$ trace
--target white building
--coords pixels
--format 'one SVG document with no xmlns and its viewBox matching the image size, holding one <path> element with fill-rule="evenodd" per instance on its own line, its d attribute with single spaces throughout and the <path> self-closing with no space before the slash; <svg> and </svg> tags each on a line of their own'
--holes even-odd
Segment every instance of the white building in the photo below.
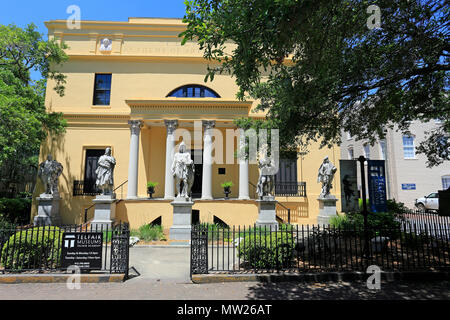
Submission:
<svg viewBox="0 0 450 320">
<path fill-rule="evenodd" d="M 385 139 L 377 142 L 375 145 L 371 146 L 367 142 L 359 140 L 357 141 L 346 132 L 342 133 L 341 159 L 350 159 L 357 158 L 362 155 L 369 159 L 386 161 L 386 169 L 387 183 L 386 190 L 388 199 L 394 199 L 405 204 L 408 208 L 414 208 L 415 199 L 428 195 L 439 190 L 447 189 L 450 185 L 450 162 L 447 161 L 440 165 L 432 168 L 427 168 L 425 155 L 416 153 L 416 147 L 421 141 L 425 140 L 426 132 L 431 130 L 437 126 L 438 121 L 432 121 L 425 123 L 417 121 L 412 121 L 410 128 L 411 136 L 403 135 L 401 131 L 397 131 L 395 129 L 388 129 Z M 358 179 L 358 188 L 361 189 L 361 183 Z M 360 171 L 358 167 L 358 176 Z"/>
</svg>

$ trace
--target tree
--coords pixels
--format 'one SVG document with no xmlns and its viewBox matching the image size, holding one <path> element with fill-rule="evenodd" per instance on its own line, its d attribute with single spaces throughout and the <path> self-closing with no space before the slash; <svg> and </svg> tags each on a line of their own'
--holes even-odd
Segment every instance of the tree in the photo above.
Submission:
<svg viewBox="0 0 450 320">
<path fill-rule="evenodd" d="M 54 79 L 56 84 L 54 89 L 61 97 L 64 93 L 65 76 L 57 70 L 58 65 L 65 61 L 67 57 L 63 50 L 66 46 L 61 46 L 53 40 L 49 41 L 43 39 L 42 35 L 36 31 L 35 25 L 31 24 L 23 29 L 13 25 L 0 25 L 0 166 L 2 173 L 3 183 L 7 185 L 11 182 L 19 181 L 29 171 L 37 167 L 38 156 L 41 143 L 48 134 L 58 134 L 64 131 L 65 123 L 61 113 L 47 112 L 45 106 L 45 100 L 46 78 Z M 39 71 L 43 79 L 36 81 L 32 81 L 30 75 L 31 70 Z"/>
<path fill-rule="evenodd" d="M 320 140 L 323 146 L 341 142 L 341 132 L 345 130 L 357 139 L 366 139 L 371 143 L 384 138 L 386 130 L 397 125 L 400 131 L 408 132 L 410 121 L 442 119 L 439 129 L 429 133 L 428 139 L 420 144 L 418 151 L 426 153 L 429 167 L 450 159 L 450 107 L 448 94 L 449 80 L 449 8 L 445 0 L 423 1 L 378 0 L 373 7 L 373 1 L 342 0 L 194 0 L 185 2 L 187 30 L 181 34 L 184 42 L 191 40 L 197 41 L 206 59 L 211 61 L 205 80 L 213 80 L 215 74 L 228 73 L 235 77 L 240 90 L 237 95 L 239 99 L 252 98 L 261 100 L 258 109 L 268 111 L 267 121 L 272 126 L 280 129 L 280 143 L 285 146 L 305 145 Z M 430 146 L 437 138 L 440 143 L 439 147 Z M 378 19 L 380 28 L 376 28 Z"/>
</svg>

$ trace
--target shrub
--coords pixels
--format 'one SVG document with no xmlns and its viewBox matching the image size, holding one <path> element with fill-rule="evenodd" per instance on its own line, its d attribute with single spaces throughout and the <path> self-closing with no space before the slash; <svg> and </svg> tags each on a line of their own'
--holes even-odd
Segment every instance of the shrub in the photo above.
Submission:
<svg viewBox="0 0 450 320">
<path fill-rule="evenodd" d="M 250 268 L 263 269 L 271 269 L 288 268 L 292 266 L 294 258 L 294 249 L 295 245 L 292 233 L 267 232 L 260 235 L 259 233 L 255 233 L 245 236 L 244 240 L 239 243 L 238 250 L 238 254 Z"/>
<path fill-rule="evenodd" d="M 397 213 L 397 214 L 402 213 L 406 213 L 409 211 L 411 211 L 401 202 L 396 202 L 395 198 L 391 200 L 387 200 L 387 208 L 388 212 Z"/>
<path fill-rule="evenodd" d="M 147 224 L 142 226 L 137 230 L 132 231 L 131 235 L 139 237 L 141 240 L 148 241 L 166 240 L 165 236 L 164 235 L 162 226 L 158 225 Z"/>
<path fill-rule="evenodd" d="M 59 267 L 61 254 L 61 246 L 63 231 L 56 227 L 35 227 L 26 230 L 22 230 L 13 234 L 3 246 L 2 253 L 2 265 L 7 269 L 15 270 L 19 271 L 26 268 L 29 269 L 54 268 Z"/>
</svg>

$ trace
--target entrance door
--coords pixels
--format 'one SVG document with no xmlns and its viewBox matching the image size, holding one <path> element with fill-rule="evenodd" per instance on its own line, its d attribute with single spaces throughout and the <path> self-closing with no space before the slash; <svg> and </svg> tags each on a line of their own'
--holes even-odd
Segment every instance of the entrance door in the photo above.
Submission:
<svg viewBox="0 0 450 320">
<path fill-rule="evenodd" d="M 95 185 L 96 179 L 96 175 L 95 170 L 97 169 L 97 165 L 99 157 L 105 153 L 105 149 L 86 149 L 85 169 L 83 191 L 84 194 L 93 194 L 97 192 Z"/>
<path fill-rule="evenodd" d="M 192 198 L 201 198 L 202 184 L 202 171 L 203 165 L 201 164 L 195 164 L 194 184 L 193 185 L 191 189 Z M 191 154 L 191 158 L 194 162 L 195 163 L 194 156 L 194 151 L 192 150 Z M 197 154 L 201 155 L 201 158 L 203 155 L 203 151 L 201 150 L 197 150 Z"/>
</svg>

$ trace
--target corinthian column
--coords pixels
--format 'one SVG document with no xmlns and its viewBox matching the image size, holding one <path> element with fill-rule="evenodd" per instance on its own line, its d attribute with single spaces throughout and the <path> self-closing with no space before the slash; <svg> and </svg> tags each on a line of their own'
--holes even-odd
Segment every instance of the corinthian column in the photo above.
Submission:
<svg viewBox="0 0 450 320">
<path fill-rule="evenodd" d="M 204 142 L 203 161 L 202 184 L 202 194 L 201 199 L 209 200 L 212 199 L 212 132 L 212 128 L 216 125 L 214 120 L 207 121 L 203 120 L 203 125 L 205 129 L 204 134 Z"/>
<path fill-rule="evenodd" d="M 139 137 L 140 131 L 142 124 L 142 120 L 131 120 L 127 122 L 130 126 L 131 135 L 130 138 L 129 169 L 128 167 L 128 184 L 127 199 L 137 199 L 138 177 L 138 169 L 139 147 Z"/>
<path fill-rule="evenodd" d="M 164 120 L 165 125 L 167 130 L 166 145 L 166 155 L 165 178 L 165 194 L 164 199 L 174 199 L 174 179 L 171 170 L 173 159 L 175 144 L 174 136 L 174 132 L 178 125 L 178 120 Z"/>
</svg>

